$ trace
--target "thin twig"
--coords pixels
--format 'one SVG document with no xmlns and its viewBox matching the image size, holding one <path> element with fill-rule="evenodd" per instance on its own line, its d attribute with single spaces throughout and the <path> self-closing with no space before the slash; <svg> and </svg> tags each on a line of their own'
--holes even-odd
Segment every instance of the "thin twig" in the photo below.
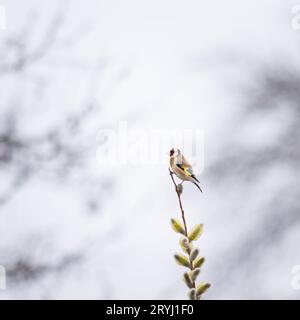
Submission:
<svg viewBox="0 0 300 320">
<path fill-rule="evenodd" d="M 169 168 L 169 172 L 172 180 L 175 187 L 175 190 L 178 197 L 180 207 L 182 216 L 182 218 L 184 225 L 185 232 L 185 236 L 188 237 L 187 225 L 186 224 L 185 215 L 181 200 L 181 198 L 180 194 L 178 190 L 178 187 L 174 179 L 173 174 L 174 174 Z"/>
<path fill-rule="evenodd" d="M 189 242 L 190 242 L 188 236 L 187 226 L 186 222 L 185 215 L 181 200 L 181 196 L 179 190 L 178 191 L 178 186 L 175 181 L 173 175 L 174 174 L 169 167 L 169 172 L 174 185 L 175 189 L 178 199 L 181 212 L 183 222 L 184 226 L 185 235 Z M 190 258 L 190 250 L 188 250 L 190 266 L 191 271 L 192 270 L 194 269 L 193 265 L 193 261 Z M 195 288 L 196 287 L 195 282 L 194 280 L 193 282 L 193 288 Z"/>
</svg>

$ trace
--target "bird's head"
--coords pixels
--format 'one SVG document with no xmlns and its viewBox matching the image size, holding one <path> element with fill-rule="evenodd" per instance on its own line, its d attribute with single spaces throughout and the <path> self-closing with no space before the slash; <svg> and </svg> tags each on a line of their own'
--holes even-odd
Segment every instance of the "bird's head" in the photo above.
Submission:
<svg viewBox="0 0 300 320">
<path fill-rule="evenodd" d="M 169 153 L 170 157 L 173 158 L 178 156 L 179 154 L 180 156 L 180 150 L 176 148 L 172 148 Z"/>
</svg>

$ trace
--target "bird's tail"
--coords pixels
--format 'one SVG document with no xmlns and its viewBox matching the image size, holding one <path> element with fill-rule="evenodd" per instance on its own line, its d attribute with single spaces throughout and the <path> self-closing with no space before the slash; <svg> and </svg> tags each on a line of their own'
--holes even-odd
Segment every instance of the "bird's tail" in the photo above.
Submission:
<svg viewBox="0 0 300 320">
<path fill-rule="evenodd" d="M 200 183 L 200 182 L 194 174 L 192 174 L 191 177 L 199 183 Z"/>
<path fill-rule="evenodd" d="M 198 184 L 199 183 L 193 182 L 201 192 L 203 192 L 201 188 Z"/>
</svg>

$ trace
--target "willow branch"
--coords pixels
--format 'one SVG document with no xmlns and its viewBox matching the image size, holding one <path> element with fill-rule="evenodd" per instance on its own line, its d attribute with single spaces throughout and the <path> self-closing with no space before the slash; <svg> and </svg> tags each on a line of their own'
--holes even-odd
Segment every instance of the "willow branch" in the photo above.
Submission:
<svg viewBox="0 0 300 320">
<path fill-rule="evenodd" d="M 171 223 L 172 227 L 175 232 L 185 236 L 180 238 L 180 246 L 184 254 L 176 253 L 174 256 L 176 262 L 181 266 L 188 268 L 189 270 L 188 272 L 184 272 L 183 279 L 185 283 L 189 289 L 188 295 L 191 300 L 200 300 L 203 294 L 211 285 L 208 283 L 201 283 L 196 286 L 196 280 L 200 272 L 200 269 L 204 262 L 206 258 L 199 256 L 199 252 L 200 252 L 198 248 L 193 247 L 193 242 L 198 239 L 201 235 L 203 231 L 203 224 L 197 224 L 188 232 L 184 211 L 181 199 L 182 191 L 183 191 L 182 184 L 176 184 L 174 177 L 174 173 L 169 167 L 169 173 L 172 181 L 174 185 L 176 194 L 177 194 L 183 224 L 177 219 L 171 219 Z M 187 258 L 186 253 L 188 256 Z"/>
<path fill-rule="evenodd" d="M 175 189 L 178 199 L 181 212 L 182 219 L 184 226 L 185 235 L 188 240 L 188 234 L 187 227 L 184 210 L 182 204 L 181 197 L 181 193 L 178 189 L 178 186 L 175 181 L 173 175 L 174 174 L 169 167 L 169 172 L 173 183 L 175 188 Z M 190 264 L 190 269 L 192 270 L 194 269 L 193 265 L 193 261 L 190 259 L 189 258 Z M 193 281 L 193 288 L 195 288 L 195 281 Z M 188 254 L 190 254 L 190 250 L 188 250 Z"/>
</svg>

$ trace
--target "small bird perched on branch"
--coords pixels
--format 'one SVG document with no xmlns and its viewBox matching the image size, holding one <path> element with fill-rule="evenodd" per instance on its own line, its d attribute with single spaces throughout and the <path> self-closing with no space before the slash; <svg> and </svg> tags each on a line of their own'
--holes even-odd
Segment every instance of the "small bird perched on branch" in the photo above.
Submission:
<svg viewBox="0 0 300 320">
<path fill-rule="evenodd" d="M 193 172 L 192 166 L 190 165 L 183 155 L 179 149 L 175 148 L 174 148 L 172 149 L 171 149 L 169 154 L 170 156 L 170 166 L 173 172 L 178 178 L 182 180 L 181 184 L 185 181 L 189 181 L 195 184 L 200 191 L 202 192 L 202 190 L 200 186 L 199 185 L 200 182 L 196 177 Z"/>
</svg>

